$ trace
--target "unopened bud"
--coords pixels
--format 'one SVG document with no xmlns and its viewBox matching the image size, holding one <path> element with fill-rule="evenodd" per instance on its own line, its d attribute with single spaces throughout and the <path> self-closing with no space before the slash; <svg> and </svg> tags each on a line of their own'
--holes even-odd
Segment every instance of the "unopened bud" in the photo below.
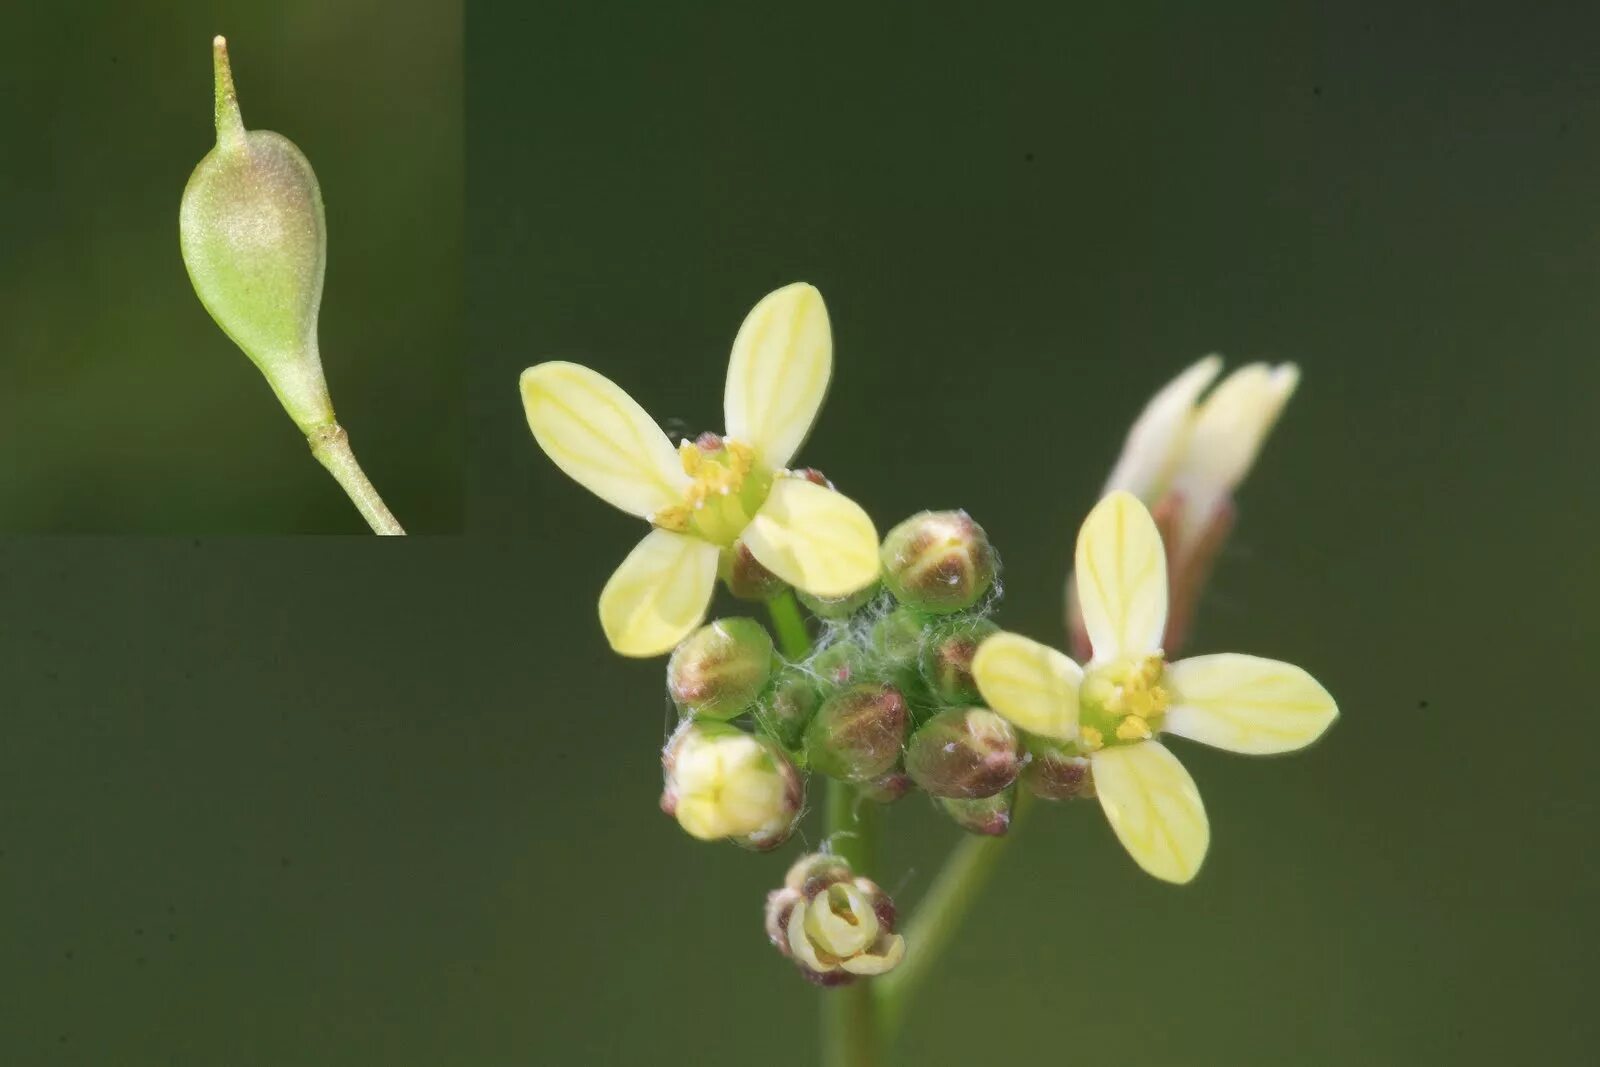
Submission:
<svg viewBox="0 0 1600 1067">
<path fill-rule="evenodd" d="M 770 636 L 760 624 L 749 618 L 718 619 L 695 631 L 674 649 L 667 667 L 668 690 L 675 704 L 683 715 L 722 720 L 734 718 L 751 707 L 767 685 L 773 669 L 774 652 Z"/>
<path fill-rule="evenodd" d="M 719 561 L 719 574 L 734 597 L 748 601 L 765 602 L 783 593 L 790 586 L 757 560 L 741 539 L 722 552 Z"/>
<path fill-rule="evenodd" d="M 915 665 L 923 649 L 926 637 L 927 621 L 923 615 L 914 609 L 902 606 L 890 612 L 874 623 L 868 635 L 873 654 L 886 672 L 892 673 Z"/>
<path fill-rule="evenodd" d="M 853 640 L 842 638 L 827 646 L 811 660 L 811 666 L 819 680 L 830 686 L 846 686 L 860 681 L 871 674 L 872 665 L 864 649 Z"/>
<path fill-rule="evenodd" d="M 890 804 L 900 799 L 912 789 L 915 783 L 905 771 L 895 768 L 867 782 L 861 783 L 857 786 L 857 792 L 863 799 L 880 804 Z"/>
<path fill-rule="evenodd" d="M 901 693 L 892 686 L 868 683 L 846 687 L 827 698 L 806 730 L 805 749 L 809 766 L 816 771 L 834 778 L 854 782 L 870 781 L 889 771 L 899 759 L 907 725 L 907 705 Z"/>
<path fill-rule="evenodd" d="M 306 434 L 335 422 L 318 351 L 317 323 L 324 276 L 326 237 L 323 204 L 311 165 L 295 145 L 277 133 L 244 129 L 237 102 L 225 42 L 220 36 L 214 42 L 217 145 L 202 160 L 189 179 L 180 207 L 180 247 L 193 287 L 211 317 L 260 369 L 290 415 Z"/>
<path fill-rule="evenodd" d="M 663 752 L 664 788 L 660 806 L 692 836 L 702 840 L 729 839 L 745 847 L 764 851 L 778 846 L 790 835 L 804 803 L 804 785 L 797 771 L 775 743 L 721 723 L 701 723 L 689 721 L 676 732 Z"/>
<path fill-rule="evenodd" d="M 816 679 L 808 672 L 798 667 L 788 666 L 779 671 L 771 687 L 758 703 L 755 712 L 755 718 L 761 730 L 789 750 L 800 748 L 806 728 L 822 702 Z"/>
<path fill-rule="evenodd" d="M 768 895 L 764 922 L 769 940 L 786 957 L 794 961 L 804 976 L 818 985 L 833 986 L 892 970 L 905 955 L 904 937 L 895 933 L 896 913 L 891 899 L 872 880 L 855 876 L 848 862 L 825 853 L 803 856 L 788 872 L 784 886 Z"/>
<path fill-rule="evenodd" d="M 998 627 L 987 619 L 963 618 L 941 628 L 923 647 L 920 665 L 922 676 L 934 700 L 941 704 L 954 706 L 981 702 L 981 696 L 971 671 L 972 660 L 980 643 L 986 638 L 998 632 Z"/>
<path fill-rule="evenodd" d="M 989 797 L 976 799 L 936 798 L 936 803 L 963 829 L 973 833 L 989 836 L 1002 836 L 1009 831 L 1015 798 L 1015 786 Z"/>
<path fill-rule="evenodd" d="M 994 581 L 996 566 L 994 553 L 983 529 L 964 511 L 922 512 L 900 523 L 885 537 L 880 552 L 884 584 L 900 602 L 931 614 L 947 614 L 972 608 L 987 593 Z"/>
<path fill-rule="evenodd" d="M 936 797 L 970 799 L 990 797 L 1012 785 L 1020 771 L 1020 743 L 1016 732 L 1006 720 L 987 708 L 949 709 L 933 717 L 913 734 L 906 752 L 906 770 L 923 790 Z"/>
<path fill-rule="evenodd" d="M 1076 746 L 1030 735 L 1026 743 L 1028 762 L 1021 781 L 1029 792 L 1043 799 L 1054 800 L 1095 797 L 1095 792 L 1091 761 L 1077 750 Z"/>
<path fill-rule="evenodd" d="M 833 598 L 818 597 L 802 591 L 797 591 L 798 600 L 817 617 L 837 621 L 847 619 L 872 600 L 879 592 L 881 585 L 874 583 L 856 592 Z"/>
</svg>

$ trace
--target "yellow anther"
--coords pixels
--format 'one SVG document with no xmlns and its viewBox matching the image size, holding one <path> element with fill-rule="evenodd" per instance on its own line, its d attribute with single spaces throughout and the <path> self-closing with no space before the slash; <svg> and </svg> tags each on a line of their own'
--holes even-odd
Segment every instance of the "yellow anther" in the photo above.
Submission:
<svg viewBox="0 0 1600 1067">
<path fill-rule="evenodd" d="M 1147 721 L 1136 714 L 1126 717 L 1118 725 L 1116 729 L 1116 736 L 1120 739 L 1125 741 L 1148 740 L 1154 735 Z"/>
<path fill-rule="evenodd" d="M 683 532 L 688 529 L 690 517 L 690 510 L 688 506 L 680 504 L 661 509 L 651 515 L 649 520 L 655 527 L 675 532 Z"/>
<path fill-rule="evenodd" d="M 678 451 L 682 468 L 690 477 L 697 477 L 705 462 L 705 452 L 691 441 L 684 440 L 680 442 Z"/>
<path fill-rule="evenodd" d="M 1079 733 L 1079 746 L 1086 750 L 1091 751 L 1103 748 L 1103 736 L 1100 730 L 1092 726 L 1081 726 Z"/>
</svg>

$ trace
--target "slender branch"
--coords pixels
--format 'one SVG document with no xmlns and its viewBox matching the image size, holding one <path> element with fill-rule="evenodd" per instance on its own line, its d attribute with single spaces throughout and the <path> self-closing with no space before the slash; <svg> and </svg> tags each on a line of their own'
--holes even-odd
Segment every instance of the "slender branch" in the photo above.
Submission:
<svg viewBox="0 0 1600 1067">
<path fill-rule="evenodd" d="M 340 425 L 334 423 L 314 430 L 307 436 L 313 455 L 335 478 L 376 535 L 404 535 L 404 531 L 360 466 L 350 446 L 347 433 Z"/>
<path fill-rule="evenodd" d="M 883 978 L 853 983 L 824 991 L 822 1009 L 823 1062 L 830 1067 L 881 1067 L 882 1047 L 873 984 Z M 862 799 L 856 789 L 848 783 L 830 779 L 828 783 L 825 827 L 831 849 L 849 862 L 855 871 L 870 875 L 874 868 L 877 839 L 877 805 Z"/>
<path fill-rule="evenodd" d="M 796 599 L 792 591 L 787 591 L 766 602 L 778 640 L 778 646 L 783 655 L 792 660 L 803 660 L 810 652 L 810 639 Z"/>
<path fill-rule="evenodd" d="M 909 1004 L 952 940 L 957 929 L 988 882 L 1030 799 L 1025 790 L 1019 790 L 1009 832 L 1003 836 L 968 836 L 953 849 L 903 931 L 908 949 L 905 958 L 895 970 L 877 980 L 876 995 L 883 1032 L 891 1042 L 898 1032 Z"/>
</svg>

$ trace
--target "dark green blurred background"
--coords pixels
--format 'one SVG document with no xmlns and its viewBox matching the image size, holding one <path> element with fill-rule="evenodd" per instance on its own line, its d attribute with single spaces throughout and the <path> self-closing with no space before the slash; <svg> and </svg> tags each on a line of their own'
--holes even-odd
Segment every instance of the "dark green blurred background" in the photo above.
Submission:
<svg viewBox="0 0 1600 1067">
<path fill-rule="evenodd" d="M 214 142 L 210 38 L 228 35 L 245 123 L 287 134 L 312 160 L 325 198 L 330 249 L 320 329 L 324 366 L 336 408 L 366 469 L 402 522 L 417 533 L 460 529 L 463 404 L 461 6 L 459 0 L 401 2 L 224 2 L 8 4 L 0 51 L 0 374 L 0 531 L 289 533 L 365 531 L 365 525 L 309 450 L 255 368 L 210 319 L 189 286 L 178 248 L 177 206 L 190 172 Z"/>
<path fill-rule="evenodd" d="M 603 648 L 593 598 L 642 528 L 569 484 L 531 444 L 513 389 L 518 370 L 542 358 L 578 358 L 615 377 L 677 432 L 719 427 L 722 366 L 741 315 L 767 289 L 803 277 L 828 297 L 837 343 L 835 387 L 803 459 L 824 469 L 885 527 L 919 507 L 968 507 L 1005 554 L 1005 626 L 1053 641 L 1071 541 L 1136 410 L 1169 375 L 1203 352 L 1300 361 L 1306 378 L 1241 498 L 1241 525 L 1202 609 L 1195 651 L 1238 649 L 1304 664 L 1338 696 L 1345 717 L 1311 753 L 1256 761 L 1176 742 L 1208 802 L 1215 840 L 1205 871 L 1188 890 L 1155 884 L 1123 856 L 1094 805 L 1038 810 L 912 1018 L 905 1063 L 1286 1064 L 1581 1063 L 1592 1057 L 1596 877 L 1590 764 L 1600 728 L 1592 703 L 1600 508 L 1592 489 L 1600 332 L 1600 95 L 1593 18 L 1547 12 L 1257 6 L 962 10 L 810 6 L 773 18 L 741 5 L 501 5 L 475 0 L 467 25 L 469 538 L 399 543 L 297 540 L 0 540 L 0 674 L 9 697 L 0 736 L 0 1062 L 27 1064 L 814 1064 L 816 997 L 761 939 L 759 905 L 799 846 L 768 857 L 694 843 L 654 809 L 666 712 L 659 663 L 620 663 Z M 132 481 L 145 528 L 246 529 L 286 520 L 257 494 L 321 492 L 293 529 L 352 525 L 242 357 L 226 350 L 182 282 L 138 263 L 230 397 L 227 420 L 262 419 L 174 491 L 170 469 Z M 364 132 L 327 113 L 347 87 L 325 49 L 299 69 L 315 86 L 274 76 L 272 55 L 316 34 L 309 14 L 236 54 L 247 121 L 327 123 L 323 149 L 296 125 L 334 207 L 332 159 Z M 333 391 L 360 447 L 388 423 L 405 441 L 361 448 L 380 483 L 418 475 L 401 450 L 440 428 L 352 386 L 327 341 Z M 957 832 L 915 798 L 889 812 L 891 847 L 877 877 L 912 906 Z M 163 105 L 186 130 L 145 191 L 158 216 L 206 144 L 190 86 Z M 285 476 L 261 488 L 228 483 L 247 455 L 282 446 Z M 383 112 L 400 124 L 414 77 L 391 56 Z M 59 90 L 109 135 L 140 139 L 77 87 Z M 333 219 L 328 316 L 357 313 L 338 299 L 341 226 Z M 184 79 L 204 91 L 204 29 Z M 373 190 L 401 178 L 363 151 Z M 219 500 L 262 521 L 206 521 Z M 177 260 L 164 215 L 145 236 Z M 74 147 L 57 117 L 33 127 Z"/>
</svg>

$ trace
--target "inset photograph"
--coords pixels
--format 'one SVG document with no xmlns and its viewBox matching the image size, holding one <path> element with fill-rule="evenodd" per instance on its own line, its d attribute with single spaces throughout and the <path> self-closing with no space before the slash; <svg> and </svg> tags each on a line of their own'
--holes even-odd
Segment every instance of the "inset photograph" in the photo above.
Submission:
<svg viewBox="0 0 1600 1067">
<path fill-rule="evenodd" d="M 35 88 L 29 107 L 4 109 L 12 155 L 3 196 L 5 254 L 0 265 L 0 533 L 442 533 L 460 528 L 464 413 L 462 380 L 462 11 L 459 3 L 240 4 L 102 7 L 93 18 L 67 21 L 36 7 L 11 14 L 5 78 Z"/>
</svg>

